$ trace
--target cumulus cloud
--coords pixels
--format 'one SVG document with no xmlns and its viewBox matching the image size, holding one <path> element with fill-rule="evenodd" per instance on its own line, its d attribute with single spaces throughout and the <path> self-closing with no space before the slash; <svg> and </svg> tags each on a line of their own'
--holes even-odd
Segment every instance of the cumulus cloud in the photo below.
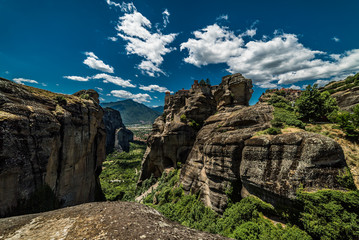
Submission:
<svg viewBox="0 0 359 240">
<path fill-rule="evenodd" d="M 22 78 L 14 78 L 13 81 L 19 84 L 25 85 L 23 84 L 25 83 L 31 83 L 38 84 L 38 82 L 34 80 Z"/>
<path fill-rule="evenodd" d="M 155 91 L 159 92 L 164 93 L 168 91 L 170 92 L 167 88 L 159 86 L 160 85 L 155 85 L 143 86 L 142 84 L 139 88 L 142 90 L 146 91 L 150 91 L 151 92 Z"/>
<path fill-rule="evenodd" d="M 86 52 L 85 54 L 87 57 L 84 61 L 83 63 L 93 69 L 95 69 L 104 72 L 110 73 L 114 73 L 114 68 L 106 64 L 101 60 L 92 52 Z"/>
<path fill-rule="evenodd" d="M 100 74 L 97 74 L 91 78 L 94 79 L 103 79 L 104 84 L 105 83 L 109 83 L 109 82 L 114 84 L 125 88 L 128 87 L 133 88 L 137 86 L 131 83 L 131 80 L 124 80 L 120 77 L 113 76 L 103 73 Z"/>
<path fill-rule="evenodd" d="M 144 58 L 141 63 L 137 66 L 143 73 L 153 77 L 165 73 L 160 68 L 160 66 L 164 60 L 163 56 L 175 49 L 166 46 L 172 43 L 177 35 L 176 33 L 164 34 L 159 30 L 153 32 L 151 22 L 144 16 L 134 8 L 131 8 L 131 11 L 127 11 L 124 16 L 120 17 L 116 29 L 118 32 L 118 36 L 127 41 L 126 48 L 127 54 L 133 54 Z M 165 10 L 163 14 L 164 16 L 169 17 L 169 12 Z M 166 19 L 166 25 L 168 22 Z"/>
<path fill-rule="evenodd" d="M 128 99 L 133 99 L 131 100 L 141 103 L 148 102 L 153 99 L 147 94 L 137 93 L 139 94 L 134 94 L 130 92 L 123 90 L 112 90 L 111 93 L 114 96 L 119 98 Z"/>
<path fill-rule="evenodd" d="M 63 76 L 63 78 L 64 78 L 75 81 L 79 81 L 84 82 L 89 81 L 90 77 L 73 76 L 72 76 Z"/>
<path fill-rule="evenodd" d="M 229 72 L 234 73 L 239 72 L 248 78 L 251 78 L 255 84 L 265 88 L 271 86 L 282 84 L 291 84 L 305 80 L 328 79 L 334 76 L 350 74 L 359 70 L 359 49 L 355 49 L 339 54 L 329 54 L 325 52 L 311 49 L 304 46 L 299 40 L 297 35 L 293 34 L 288 34 L 278 31 L 275 32 L 274 37 L 263 37 L 259 40 L 252 40 L 245 42 L 243 36 L 254 36 L 255 30 L 248 30 L 241 34 L 236 35 L 227 28 L 214 24 L 194 32 L 194 37 L 181 44 L 181 50 L 188 50 L 188 56 L 183 60 L 198 67 L 205 65 L 221 63 L 227 64 Z"/>
<path fill-rule="evenodd" d="M 332 40 L 336 42 L 340 42 L 340 39 L 334 36 L 332 39 Z"/>
<path fill-rule="evenodd" d="M 181 44 L 180 49 L 181 51 L 187 49 L 189 52 L 189 56 L 183 60 L 186 62 L 192 64 L 198 67 L 205 65 L 219 63 L 224 63 L 233 57 L 237 56 L 241 54 L 244 41 L 241 37 L 236 36 L 232 31 L 230 31 L 225 27 L 221 27 L 216 24 L 213 24 L 199 31 L 196 31 L 192 34 L 196 37 L 192 39 L 188 39 L 188 41 Z"/>
</svg>

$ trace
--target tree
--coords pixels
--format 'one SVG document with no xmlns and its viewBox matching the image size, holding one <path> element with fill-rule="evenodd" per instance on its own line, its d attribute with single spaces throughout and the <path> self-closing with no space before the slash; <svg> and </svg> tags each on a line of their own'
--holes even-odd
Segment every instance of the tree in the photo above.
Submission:
<svg viewBox="0 0 359 240">
<path fill-rule="evenodd" d="M 200 86 L 205 86 L 206 84 L 205 80 L 201 79 L 199 83 Z"/>
<path fill-rule="evenodd" d="M 336 99 L 330 96 L 329 92 L 326 91 L 321 93 L 318 88 L 317 84 L 312 85 L 314 86 L 308 85 L 306 89 L 296 101 L 296 110 L 299 114 L 300 118 L 305 121 L 327 121 L 329 115 L 334 111 L 338 110 Z"/>
</svg>

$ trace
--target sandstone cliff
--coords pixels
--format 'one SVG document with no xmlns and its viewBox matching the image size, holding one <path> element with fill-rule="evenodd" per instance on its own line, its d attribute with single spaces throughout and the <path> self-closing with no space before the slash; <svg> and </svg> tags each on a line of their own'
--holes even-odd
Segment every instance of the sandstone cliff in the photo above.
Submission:
<svg viewBox="0 0 359 240">
<path fill-rule="evenodd" d="M 0 215 L 12 214 L 14 210 L 31 197 L 36 198 L 33 193 L 47 185 L 52 191 L 63 207 L 95 200 L 101 193 L 98 177 L 101 171 L 101 164 L 105 157 L 105 131 L 103 121 L 103 110 L 98 104 L 98 94 L 92 90 L 79 92 L 73 95 L 65 95 L 17 84 L 4 79 L 0 79 Z"/>
<path fill-rule="evenodd" d="M 268 136 L 256 137 L 256 133 L 271 126 L 270 122 L 273 118 L 273 107 L 265 103 L 260 103 L 253 106 L 247 106 L 252 93 L 252 81 L 238 74 L 223 77 L 220 86 L 200 87 L 201 91 L 197 91 L 196 84 L 188 91 L 182 90 L 173 95 L 166 95 L 165 110 L 164 115 L 156 120 L 153 130 L 148 142 L 148 147 L 143 162 L 141 176 L 142 180 L 147 178 L 152 174 L 159 176 L 165 167 L 176 166 L 176 162 L 183 162 L 180 181 L 185 191 L 195 193 L 200 193 L 201 198 L 205 204 L 218 212 L 222 212 L 227 205 L 229 192 L 236 199 L 252 194 L 272 203 L 279 203 L 293 200 L 297 189 L 302 186 L 308 189 L 333 188 L 339 188 L 336 177 L 345 165 L 344 155 L 341 148 L 334 140 L 317 134 L 301 133 L 285 135 L 280 135 L 272 139 Z M 195 130 L 189 119 L 195 119 L 196 114 L 188 114 L 188 110 L 199 104 L 202 112 L 206 114 L 200 114 L 203 124 Z M 204 96 L 208 99 L 205 103 L 200 101 Z M 186 121 L 181 121 L 182 115 L 186 115 Z M 185 149 L 185 154 L 180 155 L 181 149 Z"/>
<path fill-rule="evenodd" d="M 125 125 L 123 123 L 120 112 L 116 110 L 109 108 L 104 108 L 104 122 L 106 130 L 106 154 L 110 153 L 115 149 L 119 151 L 124 151 L 128 152 L 129 150 L 130 142 L 133 141 L 133 134 L 130 130 L 126 129 Z"/>
</svg>

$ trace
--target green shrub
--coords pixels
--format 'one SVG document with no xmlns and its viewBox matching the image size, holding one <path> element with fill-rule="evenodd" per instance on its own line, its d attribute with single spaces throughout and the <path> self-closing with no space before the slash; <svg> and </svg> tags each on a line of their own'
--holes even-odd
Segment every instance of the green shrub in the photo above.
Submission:
<svg viewBox="0 0 359 240">
<path fill-rule="evenodd" d="M 55 100 L 59 103 L 57 104 L 63 105 L 67 105 L 67 101 L 65 97 L 61 95 L 59 95 L 55 97 Z"/>
<path fill-rule="evenodd" d="M 90 95 L 88 94 L 84 94 L 86 93 L 82 94 L 81 93 L 80 98 L 88 100 L 90 99 Z"/>
<path fill-rule="evenodd" d="M 347 167 L 337 176 L 337 180 L 338 182 L 341 186 L 350 190 L 356 190 L 356 187 L 354 183 L 354 180 L 349 168 Z"/>
<path fill-rule="evenodd" d="M 338 124 L 340 129 L 342 129 L 346 134 L 346 136 L 352 139 L 357 140 L 359 136 L 359 104 L 353 108 L 353 112 L 341 111 L 337 111 L 333 112 L 328 116 L 329 120 L 333 122 Z"/>
<path fill-rule="evenodd" d="M 272 127 L 270 128 L 269 128 L 265 131 L 269 134 L 272 135 L 276 135 L 281 134 L 281 130 L 278 128 Z"/>
<path fill-rule="evenodd" d="M 185 114 L 182 114 L 180 117 L 181 122 L 187 122 L 187 118 Z"/>
<path fill-rule="evenodd" d="M 298 118 L 295 112 L 287 110 L 282 108 L 277 108 L 276 106 L 274 113 L 274 118 L 271 123 L 272 123 L 273 127 L 282 127 L 283 125 L 292 126 L 298 127 L 303 129 L 305 128 L 305 124 L 300 120 Z"/>
<path fill-rule="evenodd" d="M 314 86 L 308 85 L 306 90 L 302 92 L 301 96 L 297 99 L 296 104 L 296 109 L 299 114 L 299 116 L 302 120 L 311 122 L 316 121 L 327 121 L 328 115 L 334 111 L 338 110 L 336 99 L 330 96 L 330 93 L 326 91 L 321 93 L 318 89 L 316 84 L 312 85 Z"/>
</svg>

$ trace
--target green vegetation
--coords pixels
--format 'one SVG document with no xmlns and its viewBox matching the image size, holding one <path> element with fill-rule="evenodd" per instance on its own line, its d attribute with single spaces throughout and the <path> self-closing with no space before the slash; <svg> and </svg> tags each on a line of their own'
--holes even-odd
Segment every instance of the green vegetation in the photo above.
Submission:
<svg viewBox="0 0 359 240">
<path fill-rule="evenodd" d="M 325 90 L 332 94 L 337 92 L 346 90 L 356 86 L 359 86 L 359 73 L 358 73 L 353 76 L 349 76 L 343 81 L 341 81 L 328 84 L 330 85 L 325 86 Z"/>
<path fill-rule="evenodd" d="M 106 160 L 103 164 L 103 170 L 100 176 L 101 187 L 105 195 L 106 199 L 112 201 L 117 200 L 132 201 L 154 183 L 155 180 L 152 177 L 143 183 L 141 188 L 137 188 L 137 183 L 139 175 L 141 164 L 142 159 L 146 146 L 144 143 L 130 143 L 130 150 L 128 153 L 124 152 L 119 153 L 115 152 L 107 156 Z"/>
<path fill-rule="evenodd" d="M 182 114 L 180 117 L 181 122 L 187 122 L 187 118 L 185 114 Z"/>
<path fill-rule="evenodd" d="M 66 105 L 67 103 L 67 102 L 66 98 L 62 95 L 59 95 L 55 97 L 55 101 L 56 100 L 58 104 L 62 105 Z"/>
<path fill-rule="evenodd" d="M 284 229 L 280 224 L 274 225 L 268 220 L 263 217 L 263 213 L 270 214 L 275 213 L 274 207 L 254 197 L 250 197 L 243 199 L 239 202 L 232 204 L 227 208 L 222 216 L 216 213 L 212 210 L 204 205 L 200 199 L 199 195 L 185 194 L 181 186 L 178 185 L 180 170 L 174 170 L 168 173 L 164 173 L 160 179 L 158 188 L 145 198 L 144 203 L 154 207 L 171 220 L 179 222 L 184 225 L 196 229 L 213 233 L 218 233 L 224 236 L 231 237 L 237 239 L 312 239 L 309 235 L 295 226 L 288 225 Z"/>
<path fill-rule="evenodd" d="M 310 234 L 315 239 L 358 239 L 359 235 L 359 191 L 351 191 L 347 192 L 328 190 L 322 190 L 315 193 L 298 192 L 298 200 L 303 207 L 303 209 L 300 214 L 300 222 L 303 226 L 304 230 Z"/>
<path fill-rule="evenodd" d="M 357 140 L 358 140 L 359 136 L 359 104 L 353 108 L 353 112 L 341 111 L 334 111 L 333 113 L 329 115 L 329 119 L 333 122 L 338 124 L 339 128 L 343 130 L 346 134 L 346 136 L 352 139 Z"/>
<path fill-rule="evenodd" d="M 265 133 L 272 135 L 277 135 L 282 133 L 281 130 L 281 129 L 274 127 L 272 127 L 267 129 L 266 128 Z"/>
<path fill-rule="evenodd" d="M 330 96 L 330 93 L 326 91 L 322 92 L 319 91 L 316 84 L 312 85 L 314 86 L 308 85 L 305 91 L 302 92 L 301 96 L 297 99 L 296 104 L 296 110 L 299 114 L 299 118 L 305 121 L 315 122 L 316 121 L 327 121 L 330 114 L 334 111 L 338 110 L 336 99 Z"/>
<path fill-rule="evenodd" d="M 271 122 L 273 127 L 276 128 L 280 128 L 288 126 L 293 126 L 301 128 L 305 128 L 305 124 L 300 120 L 298 119 L 299 115 L 295 112 L 294 105 L 295 104 L 291 102 L 282 96 L 276 95 L 281 93 L 281 91 L 276 91 L 278 92 L 274 92 L 268 102 L 272 105 L 273 105 L 275 109 L 274 112 L 274 118 Z M 277 132 L 279 131 L 270 130 L 268 129 L 271 133 L 268 134 L 272 134 Z"/>
<path fill-rule="evenodd" d="M 82 94 L 81 93 L 80 98 L 84 99 L 89 100 L 90 98 L 89 94 L 84 94 L 86 93 Z"/>
</svg>

